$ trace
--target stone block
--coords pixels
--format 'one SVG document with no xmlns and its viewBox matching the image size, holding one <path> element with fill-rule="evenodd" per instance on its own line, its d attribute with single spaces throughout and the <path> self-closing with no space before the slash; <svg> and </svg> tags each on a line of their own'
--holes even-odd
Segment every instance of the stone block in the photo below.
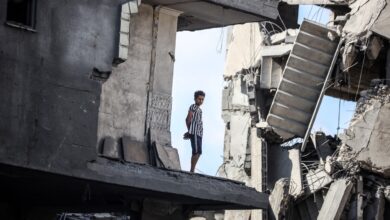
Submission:
<svg viewBox="0 0 390 220">
<path fill-rule="evenodd" d="M 120 33 L 120 45 L 127 46 L 129 46 L 129 35 L 126 33 Z"/>
<path fill-rule="evenodd" d="M 149 164 L 149 156 L 148 149 L 145 143 L 143 142 L 135 141 L 133 140 L 129 137 L 126 136 L 122 138 L 124 160 L 128 162 L 133 162 L 145 164 Z"/>
<path fill-rule="evenodd" d="M 119 149 L 120 147 L 118 143 L 114 138 L 110 137 L 105 137 L 103 143 L 102 155 L 105 157 L 113 159 L 119 159 L 120 157 L 120 153 Z"/>
<path fill-rule="evenodd" d="M 120 45 L 119 49 L 118 58 L 121 60 L 126 60 L 128 57 L 128 47 Z"/>
<path fill-rule="evenodd" d="M 163 163 L 159 165 L 161 166 L 169 169 L 181 170 L 180 162 L 178 152 L 176 148 L 163 146 L 159 144 L 156 144 L 157 157 L 158 161 L 158 162 Z"/>
<path fill-rule="evenodd" d="M 123 19 L 121 19 L 120 30 L 121 33 L 127 33 L 127 35 L 130 31 L 129 29 L 130 27 L 130 21 Z"/>
</svg>

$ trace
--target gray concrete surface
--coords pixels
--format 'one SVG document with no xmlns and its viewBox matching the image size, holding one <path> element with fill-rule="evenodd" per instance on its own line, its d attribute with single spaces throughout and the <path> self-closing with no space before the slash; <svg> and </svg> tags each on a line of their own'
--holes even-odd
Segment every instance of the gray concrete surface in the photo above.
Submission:
<svg viewBox="0 0 390 220">
<path fill-rule="evenodd" d="M 44 179 L 55 173 L 56 178 L 48 188 L 69 182 L 83 182 L 73 191 L 69 185 L 69 192 L 78 195 L 84 190 L 88 198 L 89 185 L 102 185 L 120 193 L 111 192 L 101 199 L 118 199 L 125 194 L 139 198 L 156 197 L 165 200 L 174 200 L 179 204 L 190 203 L 192 209 L 232 208 L 236 209 L 267 208 L 267 196 L 236 182 L 182 172 L 159 169 L 144 165 L 121 162 L 122 156 L 122 148 L 121 139 L 125 137 L 141 146 L 147 142 L 148 130 L 151 135 L 151 141 L 155 141 L 165 147 L 171 147 L 170 130 L 171 99 L 175 42 L 178 12 L 173 10 L 142 5 L 138 15 L 133 15 L 130 22 L 129 31 L 130 35 L 128 57 L 127 61 L 113 68 L 112 64 L 117 55 L 121 14 L 119 8 L 124 1 L 88 1 L 55 1 L 41 0 L 39 4 L 36 29 L 32 31 L 0 24 L 0 37 L 1 41 L 0 50 L 0 124 L 0 165 L 6 164 L 15 168 L 14 175 L 35 173 Z M 6 1 L 0 3 L 0 22 L 4 24 L 6 20 Z M 104 153 L 114 160 L 108 160 L 98 157 L 98 153 Z M 62 196 L 67 197 L 68 188 L 62 185 Z M 9 180 L 11 174 L 2 172 L 1 178 Z M 42 191 L 32 189 L 30 193 L 45 192 L 46 188 Z M 107 148 L 104 152 L 104 140 L 111 140 L 106 142 Z M 38 184 L 32 180 L 31 184 Z"/>
<path fill-rule="evenodd" d="M 176 1 L 168 0 L 145 0 L 142 2 L 153 5 L 165 5 L 184 13 L 179 17 L 178 30 L 189 30 L 191 31 L 209 28 L 221 27 L 236 24 L 240 24 L 250 22 L 263 21 L 267 19 L 277 20 L 278 12 L 277 10 L 279 2 L 275 0 L 268 1 L 260 0 L 251 0 L 247 1 L 233 0 L 212 0 L 192 1 L 180 0 Z M 290 10 L 297 12 L 297 8 Z M 285 22 L 290 22 L 287 18 Z M 293 25 L 296 22 L 291 22 Z"/>
<path fill-rule="evenodd" d="M 26 166 L 31 165 L 48 170 L 57 170 L 71 174 L 86 167 L 86 161 L 94 159 L 97 155 L 98 108 L 100 104 L 101 82 L 89 78 L 93 69 L 97 67 L 101 71 L 111 71 L 115 50 L 120 1 L 78 1 L 74 0 L 66 1 L 57 1 L 41 0 L 37 12 L 35 33 L 6 25 L 6 1 L 0 2 L 0 36 L 1 42 L 7 42 L 0 45 L 0 96 L 2 101 L 0 105 L 0 142 L 2 146 L 0 152 L 0 161 L 4 163 L 10 162 Z"/>
</svg>

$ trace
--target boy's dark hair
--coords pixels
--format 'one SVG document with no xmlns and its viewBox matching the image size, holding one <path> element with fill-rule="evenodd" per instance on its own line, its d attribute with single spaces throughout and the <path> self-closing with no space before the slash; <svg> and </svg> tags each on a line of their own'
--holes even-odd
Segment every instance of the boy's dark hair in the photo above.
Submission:
<svg viewBox="0 0 390 220">
<path fill-rule="evenodd" d="M 200 91 L 196 91 L 194 94 L 194 98 L 195 100 L 198 96 L 202 96 L 205 97 L 205 93 L 203 91 L 199 90 Z"/>
</svg>

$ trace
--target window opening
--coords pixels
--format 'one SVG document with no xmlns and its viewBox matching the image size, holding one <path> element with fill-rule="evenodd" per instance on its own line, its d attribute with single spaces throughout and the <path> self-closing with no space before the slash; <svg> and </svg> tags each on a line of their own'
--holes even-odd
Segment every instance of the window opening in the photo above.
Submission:
<svg viewBox="0 0 390 220">
<path fill-rule="evenodd" d="M 24 26 L 32 28 L 35 28 L 36 6 L 36 1 L 38 0 L 8 0 L 7 9 L 7 23 L 11 24 Z"/>
</svg>

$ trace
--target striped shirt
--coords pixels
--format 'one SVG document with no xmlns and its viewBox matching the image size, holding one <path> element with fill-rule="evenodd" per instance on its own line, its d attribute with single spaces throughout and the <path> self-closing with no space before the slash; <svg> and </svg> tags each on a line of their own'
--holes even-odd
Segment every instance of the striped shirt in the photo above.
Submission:
<svg viewBox="0 0 390 220">
<path fill-rule="evenodd" d="M 196 136 L 202 137 L 203 135 L 203 127 L 202 116 L 202 112 L 201 108 L 197 105 L 196 104 L 192 104 L 189 109 L 189 111 L 193 113 L 193 115 L 189 130 L 189 133 L 193 135 L 198 135 Z"/>
</svg>

